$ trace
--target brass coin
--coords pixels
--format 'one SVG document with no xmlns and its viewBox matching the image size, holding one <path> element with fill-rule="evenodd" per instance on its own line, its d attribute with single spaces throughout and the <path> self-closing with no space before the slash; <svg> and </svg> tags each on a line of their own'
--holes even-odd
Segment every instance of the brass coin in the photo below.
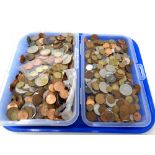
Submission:
<svg viewBox="0 0 155 155">
<path fill-rule="evenodd" d="M 98 93 L 95 97 L 95 101 L 100 104 L 104 104 L 105 102 L 105 98 L 104 94 L 100 93 Z"/>
<path fill-rule="evenodd" d="M 7 109 L 14 108 L 12 107 L 18 108 L 18 104 L 17 101 L 12 101 L 8 104 Z"/>
</svg>

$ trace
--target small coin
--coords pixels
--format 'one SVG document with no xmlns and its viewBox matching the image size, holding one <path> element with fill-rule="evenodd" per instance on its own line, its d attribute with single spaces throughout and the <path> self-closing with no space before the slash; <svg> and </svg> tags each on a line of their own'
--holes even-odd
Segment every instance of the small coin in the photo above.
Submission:
<svg viewBox="0 0 155 155">
<path fill-rule="evenodd" d="M 42 100 L 43 100 L 42 96 L 38 94 L 34 94 L 32 98 L 32 101 L 34 105 L 39 106 L 37 105 L 41 104 Z"/>
<path fill-rule="evenodd" d="M 24 64 L 23 68 L 26 70 L 29 70 L 33 68 L 33 64 L 31 63 L 26 63 L 28 64 Z"/>
<path fill-rule="evenodd" d="M 64 89 L 60 91 L 60 97 L 64 99 L 67 99 L 69 95 L 69 94 L 68 90 Z"/>
<path fill-rule="evenodd" d="M 135 112 L 133 116 L 134 120 L 137 122 L 141 121 L 142 117 L 140 113 L 139 112 Z"/>
<path fill-rule="evenodd" d="M 93 69 L 93 65 L 91 64 L 87 64 L 86 66 L 86 70 L 89 71 L 91 71 Z"/>
<path fill-rule="evenodd" d="M 16 107 L 11 107 L 13 108 L 9 108 L 7 111 L 7 117 L 10 119 L 8 120 L 17 121 L 18 119 L 18 115 L 19 109 Z"/>
<path fill-rule="evenodd" d="M 21 82 L 18 82 L 16 86 L 18 86 L 16 87 L 20 89 L 24 87 L 25 83 L 23 81 L 19 81 Z"/>
<path fill-rule="evenodd" d="M 85 43 L 87 48 L 89 49 L 94 48 L 94 45 L 92 41 L 86 41 L 86 43 Z"/>
<path fill-rule="evenodd" d="M 55 116 L 55 109 L 49 109 L 47 113 L 47 116 L 50 120 L 54 120 Z"/>
<path fill-rule="evenodd" d="M 41 104 L 40 107 L 40 112 L 42 116 L 47 116 L 47 113 L 49 109 L 48 110 L 48 105 L 46 104 Z"/>
<path fill-rule="evenodd" d="M 62 81 L 58 81 L 54 83 L 54 90 L 58 91 L 59 92 L 65 88 L 65 86 L 63 82 Z"/>
<path fill-rule="evenodd" d="M 95 97 L 95 101 L 99 104 L 104 104 L 105 102 L 105 97 L 103 93 L 98 93 Z"/>
<path fill-rule="evenodd" d="M 62 64 L 69 64 L 70 63 L 72 59 L 72 55 L 69 54 L 65 54 L 65 56 L 64 54 L 62 58 L 63 60 Z"/>
<path fill-rule="evenodd" d="M 100 109 L 100 104 L 95 104 L 94 107 L 94 112 L 95 114 L 100 116 L 99 107 Z"/>
<path fill-rule="evenodd" d="M 131 86 L 127 84 L 124 84 L 120 86 L 120 93 L 124 95 L 124 96 L 128 96 L 132 94 L 132 87 Z"/>
<path fill-rule="evenodd" d="M 86 71 L 85 74 L 85 78 L 90 79 L 92 79 L 94 77 L 94 73 L 91 71 Z"/>
<path fill-rule="evenodd" d="M 93 111 L 90 111 L 86 112 L 86 117 L 89 121 L 93 122 L 96 121 L 96 117 L 97 118 L 95 113 Z"/>
<path fill-rule="evenodd" d="M 33 71 L 29 73 L 29 76 L 34 77 L 38 76 L 38 72 L 37 71 Z"/>
<path fill-rule="evenodd" d="M 42 74 L 44 75 L 41 75 L 37 78 L 35 80 L 35 84 L 38 86 L 44 86 L 48 83 L 49 79 L 48 75 Z"/>
<path fill-rule="evenodd" d="M 116 77 L 112 74 L 107 74 L 105 78 L 108 83 L 112 83 L 116 81 Z"/>
<path fill-rule="evenodd" d="M 110 107 L 114 107 L 116 105 L 116 101 L 114 97 L 112 96 L 114 95 L 109 95 L 111 94 L 107 95 L 106 102 L 106 104 Z"/>
<path fill-rule="evenodd" d="M 107 92 L 107 88 L 109 85 L 105 82 L 100 82 L 99 85 L 99 89 L 104 93 L 109 93 Z"/>
<path fill-rule="evenodd" d="M 28 53 L 34 53 L 38 52 L 38 48 L 39 50 L 38 46 L 34 45 L 35 46 L 30 46 L 28 49 Z"/>
<path fill-rule="evenodd" d="M 35 55 L 31 53 L 28 53 L 26 56 L 26 60 L 31 61 L 35 58 Z"/>
<path fill-rule="evenodd" d="M 25 109 L 21 109 L 18 113 L 18 119 L 21 120 L 28 119 L 29 116 L 27 111 Z"/>
<path fill-rule="evenodd" d="M 92 111 L 94 108 L 95 107 L 91 104 L 87 104 L 86 107 L 86 108 L 88 111 Z"/>
<path fill-rule="evenodd" d="M 133 114 L 137 111 L 136 106 L 136 104 L 132 103 L 130 105 L 130 113 Z"/>
<path fill-rule="evenodd" d="M 41 55 L 44 56 L 49 56 L 47 55 L 51 54 L 51 50 L 49 49 L 42 49 L 40 52 Z"/>
<path fill-rule="evenodd" d="M 112 112 L 115 113 L 119 113 L 119 107 L 116 105 L 112 107 Z"/>
<path fill-rule="evenodd" d="M 46 101 L 49 105 L 50 104 L 54 104 L 56 101 L 56 96 L 54 94 L 50 93 L 48 96 L 47 94 Z"/>
<path fill-rule="evenodd" d="M 35 69 L 36 71 L 36 72 L 40 73 L 44 71 L 44 70 L 43 66 L 40 66 Z"/>
<path fill-rule="evenodd" d="M 107 56 L 111 55 L 113 53 L 112 49 L 108 48 L 104 50 L 106 51 L 105 52 Z"/>
<path fill-rule="evenodd" d="M 51 83 L 48 88 L 51 92 L 55 92 L 54 87 L 53 83 L 52 85 Z"/>
<path fill-rule="evenodd" d="M 20 58 L 20 63 L 24 64 L 22 63 L 24 63 L 26 59 L 24 55 L 21 55 Z"/>
<path fill-rule="evenodd" d="M 93 81 L 91 84 L 92 88 L 96 91 L 100 90 L 99 89 L 99 85 L 98 81 Z"/>
</svg>

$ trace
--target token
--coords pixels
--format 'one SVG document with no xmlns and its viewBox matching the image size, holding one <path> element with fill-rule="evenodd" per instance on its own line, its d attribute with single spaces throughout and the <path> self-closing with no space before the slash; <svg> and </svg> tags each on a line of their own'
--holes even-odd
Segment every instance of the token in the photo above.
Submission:
<svg viewBox="0 0 155 155">
<path fill-rule="evenodd" d="M 16 85 L 18 89 L 19 87 L 19 89 L 23 87 L 24 87 L 25 83 L 22 81 L 18 82 Z"/>
<path fill-rule="evenodd" d="M 86 118 L 90 121 L 92 122 L 96 121 L 96 117 L 97 118 L 95 113 L 92 111 L 88 111 L 90 112 L 86 112 Z"/>
<path fill-rule="evenodd" d="M 100 93 L 98 93 L 95 97 L 95 101 L 99 104 L 104 104 L 105 102 L 105 98 L 104 94 Z"/>
<path fill-rule="evenodd" d="M 99 84 L 99 88 L 102 92 L 107 93 L 109 92 L 107 92 L 107 88 L 109 85 L 108 84 L 104 82 L 100 82 Z"/>
<path fill-rule="evenodd" d="M 28 49 L 28 53 L 34 53 L 38 52 L 38 46 L 34 45 L 35 46 L 30 46 Z"/>
<path fill-rule="evenodd" d="M 54 83 L 54 90 L 58 91 L 59 92 L 65 88 L 65 86 L 63 82 L 61 81 L 57 81 L 59 82 Z"/>
<path fill-rule="evenodd" d="M 100 114 L 99 110 L 100 104 L 95 104 L 94 107 L 94 112 L 95 114 L 100 116 Z"/>
<path fill-rule="evenodd" d="M 13 108 L 9 108 L 7 111 L 7 117 L 10 119 L 8 120 L 17 121 L 18 119 L 18 115 L 19 109 L 16 107 L 11 107 Z"/>
<path fill-rule="evenodd" d="M 54 104 L 56 102 L 56 98 L 54 94 L 50 93 L 48 96 L 47 94 L 46 101 L 48 104 Z"/>
<path fill-rule="evenodd" d="M 131 86 L 127 84 L 124 84 L 120 86 L 120 93 L 124 95 L 124 96 L 128 96 L 132 94 L 132 87 Z"/>
<path fill-rule="evenodd" d="M 62 58 L 63 60 L 62 64 L 69 64 L 70 63 L 72 59 L 72 55 L 66 54 L 65 55 L 64 54 Z"/>
<path fill-rule="evenodd" d="M 86 66 L 86 70 L 89 71 L 91 71 L 93 69 L 93 65 L 91 64 L 87 64 Z"/>
<path fill-rule="evenodd" d="M 48 56 L 51 52 L 51 50 L 49 49 L 42 49 L 40 52 L 41 55 L 44 56 Z"/>
<path fill-rule="evenodd" d="M 18 119 L 21 120 L 28 119 L 29 116 L 28 113 L 25 109 L 21 109 L 18 113 L 17 116 L 18 114 Z"/>
<path fill-rule="evenodd" d="M 38 86 L 44 86 L 48 83 L 49 79 L 48 75 L 42 74 L 44 75 L 41 75 L 37 78 L 35 80 L 35 84 Z"/>
<path fill-rule="evenodd" d="M 42 100 L 43 100 L 42 96 L 38 94 L 34 94 L 32 98 L 32 101 L 34 105 L 39 106 L 37 105 L 41 104 Z"/>
<path fill-rule="evenodd" d="M 139 112 L 135 112 L 133 116 L 134 120 L 137 122 L 141 121 L 142 117 L 140 113 Z"/>
</svg>

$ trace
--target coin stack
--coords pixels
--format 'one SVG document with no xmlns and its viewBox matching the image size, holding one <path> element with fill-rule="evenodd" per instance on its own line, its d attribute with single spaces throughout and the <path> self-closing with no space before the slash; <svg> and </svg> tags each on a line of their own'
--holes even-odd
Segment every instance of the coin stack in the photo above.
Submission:
<svg viewBox="0 0 155 155">
<path fill-rule="evenodd" d="M 63 118 L 57 110 L 61 106 L 65 103 L 70 93 L 71 85 L 66 85 L 68 82 L 68 78 L 66 75 L 65 71 L 69 69 L 74 68 L 74 60 L 73 62 L 74 57 L 73 52 L 74 42 L 74 38 L 72 34 L 68 34 L 53 36 L 45 35 L 44 33 L 40 33 L 35 35 L 27 37 L 27 42 L 28 46 L 26 55 L 20 55 L 20 61 L 22 65 L 19 69 L 19 74 L 17 74 L 14 81 L 10 85 L 10 90 L 12 93 L 11 101 L 9 103 L 7 107 L 7 115 L 10 120 L 15 121 L 26 119 L 41 119 L 60 120 L 64 120 Z"/>
<path fill-rule="evenodd" d="M 140 93 L 140 85 L 135 83 L 132 78 L 132 65 L 133 63 L 128 54 L 128 48 L 125 40 L 120 39 L 116 40 L 101 40 L 98 36 L 94 34 L 89 39 L 85 38 L 84 40 L 85 46 L 85 57 L 86 61 L 85 70 L 85 81 L 86 103 L 86 117 L 89 121 L 94 122 L 138 122 L 142 120 L 140 110 L 138 94 Z"/>
</svg>

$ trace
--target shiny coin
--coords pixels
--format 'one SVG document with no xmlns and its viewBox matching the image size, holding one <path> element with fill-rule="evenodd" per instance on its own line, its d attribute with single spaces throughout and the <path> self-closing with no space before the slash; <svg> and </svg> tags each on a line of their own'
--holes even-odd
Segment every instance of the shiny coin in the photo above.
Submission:
<svg viewBox="0 0 155 155">
<path fill-rule="evenodd" d="M 56 91 L 54 89 L 54 85 L 52 84 L 50 84 L 48 88 L 51 92 L 52 92 Z"/>
<path fill-rule="evenodd" d="M 99 84 L 99 88 L 102 92 L 107 93 L 109 92 L 107 92 L 107 88 L 109 85 L 105 82 L 100 82 Z"/>
<path fill-rule="evenodd" d="M 54 89 L 59 92 L 65 88 L 65 86 L 63 82 L 59 81 L 55 83 L 54 84 Z"/>
<path fill-rule="evenodd" d="M 49 49 L 42 49 L 40 52 L 40 53 L 42 56 L 46 56 L 50 54 L 51 52 L 51 50 Z"/>
<path fill-rule="evenodd" d="M 94 99 L 90 98 L 88 98 L 86 102 L 86 105 L 90 105 L 88 104 L 94 105 L 95 103 Z"/>
<path fill-rule="evenodd" d="M 27 111 L 25 109 L 21 109 L 18 113 L 18 119 L 21 120 L 28 119 L 29 116 Z"/>
<path fill-rule="evenodd" d="M 38 86 L 44 86 L 48 83 L 49 79 L 48 75 L 44 74 L 42 75 L 41 75 L 37 78 L 35 80 L 35 84 Z"/>
<path fill-rule="evenodd" d="M 34 105 L 39 106 L 37 105 L 41 104 L 42 100 L 43 100 L 42 96 L 38 94 L 34 94 L 32 98 L 32 101 Z"/>
<path fill-rule="evenodd" d="M 52 94 L 47 95 L 46 100 L 47 103 L 50 104 L 54 104 L 56 102 L 56 98 L 54 94 L 50 93 Z"/>
<path fill-rule="evenodd" d="M 23 87 L 24 87 L 25 83 L 23 81 L 19 81 L 21 82 L 18 82 L 16 86 L 18 87 L 16 88 L 20 88 L 19 89 Z"/>
<path fill-rule="evenodd" d="M 35 45 L 28 48 L 28 53 L 34 53 L 38 52 L 38 48 L 39 50 L 38 46 Z"/>
<path fill-rule="evenodd" d="M 95 104 L 94 107 L 94 112 L 95 114 L 100 116 L 100 114 L 99 110 L 100 104 Z"/>
<path fill-rule="evenodd" d="M 7 111 L 7 117 L 10 119 L 8 120 L 17 121 L 18 119 L 18 115 L 19 109 L 15 107 L 11 107 L 13 108 L 9 108 Z"/>
<path fill-rule="evenodd" d="M 128 96 L 132 94 L 132 87 L 131 86 L 127 84 L 124 84 L 120 86 L 120 93 L 124 95 L 124 96 Z"/>
<path fill-rule="evenodd" d="M 72 55 L 66 54 L 62 57 L 63 61 L 62 64 L 69 64 L 70 63 L 72 59 Z"/>
<path fill-rule="evenodd" d="M 60 91 L 60 97 L 64 99 L 67 99 L 69 95 L 69 94 L 68 90 L 66 90 L 64 89 Z"/>
<path fill-rule="evenodd" d="M 87 64 L 86 66 L 86 70 L 89 71 L 93 69 L 93 65 L 91 64 Z"/>
</svg>

